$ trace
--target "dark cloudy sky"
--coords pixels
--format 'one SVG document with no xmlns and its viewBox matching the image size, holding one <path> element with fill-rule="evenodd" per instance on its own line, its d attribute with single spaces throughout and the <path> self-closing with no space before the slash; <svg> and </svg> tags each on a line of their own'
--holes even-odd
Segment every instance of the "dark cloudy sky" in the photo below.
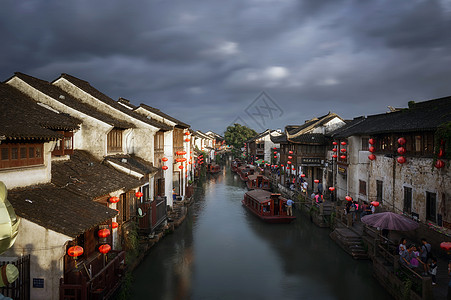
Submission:
<svg viewBox="0 0 451 300">
<path fill-rule="evenodd" d="M 5 80 L 18 71 L 50 81 L 58 77 L 60 73 L 67 73 L 88 81 L 95 87 L 115 100 L 123 96 L 135 104 L 144 103 L 158 108 L 192 125 L 193 129 L 213 130 L 221 134 L 233 121 L 242 120 L 259 132 L 267 128 L 282 128 L 287 124 L 301 124 L 307 119 L 334 111 L 344 118 L 386 112 L 388 106 L 405 107 L 410 100 L 420 101 L 451 95 L 451 0 L 372 0 L 229 0 L 225 1 L 201 0 L 121 0 L 2 0 L 0 4 L 0 24 L 1 42 L 0 79 Z M 257 98 L 264 90 L 267 94 Z"/>
</svg>

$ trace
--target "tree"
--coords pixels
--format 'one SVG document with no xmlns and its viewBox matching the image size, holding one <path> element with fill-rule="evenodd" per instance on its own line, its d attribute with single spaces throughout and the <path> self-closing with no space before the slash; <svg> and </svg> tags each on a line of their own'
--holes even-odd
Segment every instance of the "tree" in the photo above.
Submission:
<svg viewBox="0 0 451 300">
<path fill-rule="evenodd" d="M 245 126 L 236 123 L 232 126 L 228 126 L 224 134 L 225 140 L 227 144 L 232 146 L 236 149 L 240 149 L 244 146 L 244 142 L 249 139 L 257 135 L 257 132 Z"/>
</svg>

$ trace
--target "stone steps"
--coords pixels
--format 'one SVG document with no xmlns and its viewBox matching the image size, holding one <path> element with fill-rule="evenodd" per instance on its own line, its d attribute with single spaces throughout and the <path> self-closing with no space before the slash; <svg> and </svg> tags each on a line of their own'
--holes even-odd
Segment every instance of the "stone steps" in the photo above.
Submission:
<svg viewBox="0 0 451 300">
<path fill-rule="evenodd" d="M 336 228 L 329 236 L 342 248 L 355 259 L 369 259 L 368 255 L 363 245 L 363 241 L 361 237 L 353 231 L 347 228 Z"/>
</svg>

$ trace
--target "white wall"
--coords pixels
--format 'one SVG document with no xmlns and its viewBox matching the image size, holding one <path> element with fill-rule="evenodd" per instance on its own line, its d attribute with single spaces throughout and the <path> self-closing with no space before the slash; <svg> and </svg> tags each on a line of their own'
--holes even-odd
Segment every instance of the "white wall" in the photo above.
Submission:
<svg viewBox="0 0 451 300">
<path fill-rule="evenodd" d="M 63 276 L 64 257 L 67 243 L 73 239 L 68 236 L 49 230 L 26 219 L 21 218 L 18 235 L 15 243 L 12 248 L 5 252 L 2 256 L 16 257 L 31 254 L 30 263 L 30 299 L 37 300 L 59 300 L 59 281 Z M 44 278 L 44 288 L 33 288 L 32 284 L 33 278 Z"/>
</svg>

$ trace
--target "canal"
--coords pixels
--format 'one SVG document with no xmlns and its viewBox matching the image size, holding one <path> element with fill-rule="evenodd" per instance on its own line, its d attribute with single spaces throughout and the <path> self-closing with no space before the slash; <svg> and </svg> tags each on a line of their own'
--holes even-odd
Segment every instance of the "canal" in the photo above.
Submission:
<svg viewBox="0 0 451 300">
<path fill-rule="evenodd" d="M 196 190 L 195 203 L 190 207 L 185 222 L 172 234 L 167 236 L 153 249 L 134 273 L 130 299 L 265 299 L 392 299 L 372 276 L 372 268 L 369 261 L 355 261 L 329 238 L 329 230 L 316 227 L 306 216 L 295 210 L 298 219 L 290 224 L 266 224 L 246 211 L 241 202 L 246 189 L 240 178 L 227 168 L 222 174 L 206 178 Z"/>
</svg>

